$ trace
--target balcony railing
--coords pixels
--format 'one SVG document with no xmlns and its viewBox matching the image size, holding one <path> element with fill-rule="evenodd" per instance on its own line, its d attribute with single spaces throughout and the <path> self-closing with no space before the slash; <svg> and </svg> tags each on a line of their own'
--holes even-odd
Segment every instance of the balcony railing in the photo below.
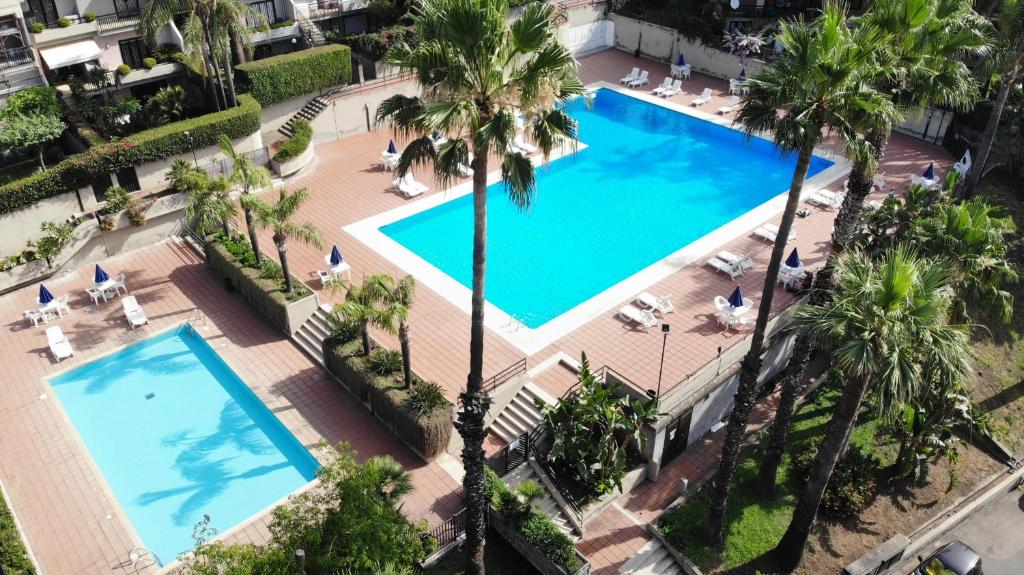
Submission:
<svg viewBox="0 0 1024 575">
<path fill-rule="evenodd" d="M 34 57 L 32 49 L 28 47 L 22 47 L 6 50 L 0 53 L 0 69 L 8 69 L 30 63 L 34 61 Z"/>
<path fill-rule="evenodd" d="M 369 0 L 313 0 L 308 3 L 308 18 L 315 20 L 328 18 L 357 10 L 366 8 L 369 4 Z"/>
<path fill-rule="evenodd" d="M 25 18 L 29 26 L 35 23 L 41 23 L 47 29 L 59 29 L 81 24 L 87 24 L 96 21 L 99 31 L 103 32 L 110 29 L 120 29 L 130 27 L 134 27 L 138 25 L 140 12 L 136 4 L 135 8 L 116 13 L 97 15 L 93 21 L 87 21 L 83 15 L 62 17 L 70 22 L 70 26 L 62 26 L 56 21 L 48 23 L 44 18 L 34 15 L 26 15 Z"/>
</svg>

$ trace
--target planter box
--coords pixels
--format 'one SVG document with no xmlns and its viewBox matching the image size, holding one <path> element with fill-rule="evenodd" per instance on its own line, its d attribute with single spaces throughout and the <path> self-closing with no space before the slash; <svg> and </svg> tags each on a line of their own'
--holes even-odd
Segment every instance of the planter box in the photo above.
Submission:
<svg viewBox="0 0 1024 575">
<path fill-rule="evenodd" d="M 296 22 L 294 25 L 270 29 L 266 31 L 259 31 L 252 33 L 251 39 L 253 43 L 259 43 L 288 38 L 295 36 L 299 36 L 301 33 L 299 25 Z"/>
<path fill-rule="evenodd" d="M 589 574 L 590 570 L 589 560 L 577 550 L 576 554 L 583 566 L 575 573 L 569 573 L 549 559 L 526 540 L 524 536 L 495 509 L 489 507 L 489 526 L 502 536 L 506 541 L 542 575 L 582 575 Z"/>
<path fill-rule="evenodd" d="M 0 294 L 14 289 L 19 286 L 44 279 L 54 273 L 56 269 L 48 267 L 47 263 L 43 260 L 36 260 L 24 263 L 7 270 L 0 271 Z"/>
<path fill-rule="evenodd" d="M 306 150 L 296 158 L 283 162 L 272 161 L 272 166 L 275 172 L 281 177 L 286 177 L 299 171 L 312 163 L 316 159 L 315 151 L 315 147 L 311 141 Z"/>
<path fill-rule="evenodd" d="M 119 78 L 119 84 L 123 87 L 139 83 L 152 81 L 174 75 L 185 70 L 184 65 L 176 62 L 166 62 L 155 65 L 150 69 L 143 68 L 131 70 L 127 75 Z"/>
</svg>

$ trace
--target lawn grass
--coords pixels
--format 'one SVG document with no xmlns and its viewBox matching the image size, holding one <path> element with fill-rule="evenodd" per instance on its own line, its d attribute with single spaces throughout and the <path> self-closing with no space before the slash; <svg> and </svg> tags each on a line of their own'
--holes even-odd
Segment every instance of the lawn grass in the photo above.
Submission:
<svg viewBox="0 0 1024 575">
<path fill-rule="evenodd" d="M 788 449 L 779 470 L 777 500 L 769 501 L 757 491 L 757 475 L 761 452 L 752 449 L 742 458 L 735 475 L 734 484 L 725 520 L 725 540 L 720 555 L 703 543 L 702 532 L 710 507 L 710 485 L 706 486 L 686 504 L 666 514 L 659 522 L 659 527 L 675 547 L 704 569 L 733 569 L 755 561 L 775 546 L 787 528 L 795 503 L 796 494 L 790 481 L 793 455 L 804 450 L 823 435 L 834 405 L 839 396 L 839 390 L 823 390 L 811 401 L 803 405 L 794 416 Z M 868 412 L 863 412 L 851 439 L 851 445 L 875 453 L 886 465 L 891 459 L 889 445 L 882 449 L 876 444 L 877 425 Z"/>
</svg>

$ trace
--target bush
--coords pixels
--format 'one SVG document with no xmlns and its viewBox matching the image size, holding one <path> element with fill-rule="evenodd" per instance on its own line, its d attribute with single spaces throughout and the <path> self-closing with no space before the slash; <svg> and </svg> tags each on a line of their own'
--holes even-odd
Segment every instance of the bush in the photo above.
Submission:
<svg viewBox="0 0 1024 575">
<path fill-rule="evenodd" d="M 13 516 L 2 497 L 0 497 L 0 571 L 14 575 L 34 575 L 36 571 L 29 557 L 14 521 Z"/>
<path fill-rule="evenodd" d="M 310 144 L 312 137 L 313 131 L 309 122 L 303 119 L 296 119 L 293 124 L 293 135 L 284 142 L 272 159 L 276 162 L 281 163 L 288 161 L 297 157 L 304 153 Z"/>
<path fill-rule="evenodd" d="M 144 67 L 147 69 L 152 69 L 157 63 L 157 59 L 150 57 L 146 57 L 148 58 L 144 58 L 142 62 Z"/>
<path fill-rule="evenodd" d="M 16 115 L 30 116 L 41 115 L 59 117 L 62 112 L 56 89 L 51 87 L 34 86 L 19 91 L 11 95 L 0 110 L 0 118 L 9 117 Z"/>
<path fill-rule="evenodd" d="M 387 376 L 402 370 L 403 365 L 401 353 L 395 350 L 380 347 L 373 350 L 367 359 L 368 367 L 376 374 L 382 376 Z"/>
<path fill-rule="evenodd" d="M 374 60 L 380 60 L 394 44 L 401 42 L 413 45 L 417 42 L 413 27 L 397 26 L 373 32 L 367 32 L 346 37 L 342 40 L 352 47 L 352 50 Z"/>
<path fill-rule="evenodd" d="M 30 32 L 37 34 L 43 32 L 45 28 L 44 24 L 40 22 L 34 22 L 30 27 Z"/>
<path fill-rule="evenodd" d="M 252 95 L 261 105 L 266 106 L 282 102 L 336 85 L 347 84 L 351 79 L 351 55 L 349 47 L 338 45 L 327 45 L 246 63 L 236 66 L 240 85 Z"/>
<path fill-rule="evenodd" d="M 138 202 L 133 202 L 126 210 L 129 222 L 134 226 L 138 227 L 142 226 L 146 223 L 145 208 Z"/>
<path fill-rule="evenodd" d="M 119 186 L 113 186 L 107 189 L 106 194 L 105 206 L 101 211 L 102 214 L 115 214 L 121 211 L 127 207 L 131 199 L 129 193 L 123 188 Z"/>
<path fill-rule="evenodd" d="M 71 24 L 71 20 L 66 17 L 62 17 L 57 20 L 57 24 L 59 27 L 64 28 L 69 27 Z"/>
<path fill-rule="evenodd" d="M 287 19 L 276 22 L 270 24 L 269 27 L 270 30 L 284 28 L 293 26 L 296 22 L 293 20 Z"/>
<path fill-rule="evenodd" d="M 442 390 L 436 383 L 430 382 L 419 382 L 413 386 L 406 402 L 406 408 L 411 415 L 416 418 L 424 417 L 441 408 L 445 407 L 449 403 Z M 399 363 L 399 370 L 402 368 L 401 363 Z M 401 362 L 401 357 L 399 353 L 399 362 Z"/>
<path fill-rule="evenodd" d="M 137 133 L 116 142 L 92 147 L 85 152 L 68 158 L 46 171 L 0 186 L 0 213 L 8 213 L 46 198 L 75 190 L 89 184 L 96 176 L 159 160 L 194 150 L 216 145 L 221 133 L 233 139 L 249 135 L 261 129 L 261 108 L 255 100 L 246 94 L 240 94 L 238 107 L 176 122 Z"/>
<path fill-rule="evenodd" d="M 83 18 L 85 22 L 90 23 L 96 20 L 96 13 L 92 11 L 89 11 L 84 13 Z"/>
<path fill-rule="evenodd" d="M 127 64 L 122 64 L 116 67 L 116 71 L 117 75 L 123 77 L 131 72 L 131 67 Z"/>
<path fill-rule="evenodd" d="M 856 446 L 851 446 L 837 463 L 827 487 L 821 503 L 821 512 L 830 518 L 837 520 L 853 519 L 861 514 L 873 501 L 877 491 L 876 473 L 881 466 L 879 459 L 873 455 L 866 453 Z M 812 472 L 819 445 L 817 442 L 794 455 L 794 471 L 792 477 L 801 489 L 806 483 L 806 479 Z"/>
</svg>

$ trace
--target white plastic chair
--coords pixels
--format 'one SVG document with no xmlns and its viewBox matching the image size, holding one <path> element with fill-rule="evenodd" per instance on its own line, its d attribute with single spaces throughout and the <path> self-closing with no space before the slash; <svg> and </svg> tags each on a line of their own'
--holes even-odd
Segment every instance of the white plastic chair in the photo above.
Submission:
<svg viewBox="0 0 1024 575">
<path fill-rule="evenodd" d="M 316 270 L 316 272 L 323 288 L 326 288 L 328 285 L 333 283 L 337 278 L 329 273 L 325 271 L 321 270 Z"/>
<path fill-rule="evenodd" d="M 536 152 L 538 148 L 526 142 L 523 137 L 522 134 L 518 134 L 513 141 L 513 145 L 521 151 L 525 155 L 530 155 Z"/>
<path fill-rule="evenodd" d="M 28 319 L 32 322 L 33 327 L 36 327 L 40 321 L 46 322 L 45 316 L 39 312 L 35 310 L 26 310 L 23 312 L 23 316 Z"/>
<path fill-rule="evenodd" d="M 627 86 L 631 88 L 635 88 L 643 86 L 648 84 L 649 73 L 647 70 L 643 70 L 639 77 L 628 83 Z"/>
<path fill-rule="evenodd" d="M 126 285 L 126 275 L 123 271 L 116 276 L 114 284 L 114 288 L 117 295 L 121 295 L 122 289 L 126 295 L 128 292 Z"/>
<path fill-rule="evenodd" d="M 753 234 L 761 239 L 770 243 L 774 243 L 779 231 L 778 225 L 772 224 L 765 224 L 754 230 Z M 787 242 L 795 240 L 797 236 L 795 228 L 791 228 L 790 232 L 787 238 Z"/>
<path fill-rule="evenodd" d="M 837 209 L 841 207 L 845 197 L 845 192 L 832 192 L 828 190 L 819 190 L 809 196 L 804 200 L 809 204 L 814 205 L 822 208 Z"/>
<path fill-rule="evenodd" d="M 659 297 L 649 292 L 645 291 L 635 297 L 636 302 L 656 312 L 663 317 L 668 314 L 674 312 L 674 306 L 671 300 L 671 294 Z"/>
<path fill-rule="evenodd" d="M 63 333 L 60 326 L 52 326 L 46 329 L 46 334 L 50 350 L 56 361 L 60 361 L 65 358 L 73 356 L 74 352 L 69 341 Z"/>
<path fill-rule="evenodd" d="M 618 311 L 619 317 L 628 322 L 638 324 L 642 327 L 643 331 L 648 332 L 650 328 L 657 325 L 657 320 L 651 311 L 640 308 L 631 304 L 627 304 Z"/>
<path fill-rule="evenodd" d="M 670 88 L 673 80 L 671 76 L 666 76 L 661 84 L 656 87 L 651 92 L 656 95 L 660 95 L 666 90 Z"/>
<path fill-rule="evenodd" d="M 682 80 L 675 80 L 670 88 L 662 92 L 661 96 L 666 98 L 677 95 L 682 92 Z"/>
<path fill-rule="evenodd" d="M 385 171 L 393 171 L 396 167 L 400 158 L 400 154 L 394 154 L 384 151 L 381 155 L 380 162 L 381 168 Z"/>
<path fill-rule="evenodd" d="M 635 80 L 639 77 L 640 71 L 639 67 L 634 67 L 628 75 L 620 79 L 619 84 L 627 84 Z"/>
<path fill-rule="evenodd" d="M 71 309 L 69 305 L 69 294 L 64 294 L 56 299 L 57 305 L 57 313 L 59 317 L 63 317 L 63 313 L 70 313 Z"/>
<path fill-rule="evenodd" d="M 397 178 L 393 181 L 393 187 L 408 198 L 411 198 L 420 195 L 429 190 L 427 186 L 416 181 L 411 172 L 407 172 L 403 177 Z"/>
<path fill-rule="evenodd" d="M 126 296 L 122 301 L 123 310 L 130 327 L 134 330 L 137 327 L 148 323 L 148 319 L 134 296 Z"/>
<path fill-rule="evenodd" d="M 87 288 L 85 290 L 92 300 L 94 306 L 98 306 L 101 298 L 105 302 L 107 301 L 106 294 L 102 291 L 96 288 Z"/>
<path fill-rule="evenodd" d="M 743 276 L 743 271 L 742 267 L 722 260 L 716 257 L 712 257 L 706 261 L 706 264 L 714 268 L 716 271 L 728 274 L 732 280 L 739 276 Z"/>
<path fill-rule="evenodd" d="M 717 112 L 723 115 L 731 112 L 739 105 L 740 101 L 740 96 L 734 94 L 730 99 L 727 105 L 720 107 Z"/>
<path fill-rule="evenodd" d="M 748 253 L 743 256 L 739 256 L 726 250 L 722 250 L 715 256 L 718 258 L 725 261 L 730 264 L 737 266 L 744 271 L 753 267 L 752 255 Z"/>
<path fill-rule="evenodd" d="M 696 106 L 700 106 L 705 104 L 709 102 L 712 98 L 712 91 L 710 88 L 706 88 L 702 91 L 701 95 L 691 101 L 691 105 Z"/>
</svg>

